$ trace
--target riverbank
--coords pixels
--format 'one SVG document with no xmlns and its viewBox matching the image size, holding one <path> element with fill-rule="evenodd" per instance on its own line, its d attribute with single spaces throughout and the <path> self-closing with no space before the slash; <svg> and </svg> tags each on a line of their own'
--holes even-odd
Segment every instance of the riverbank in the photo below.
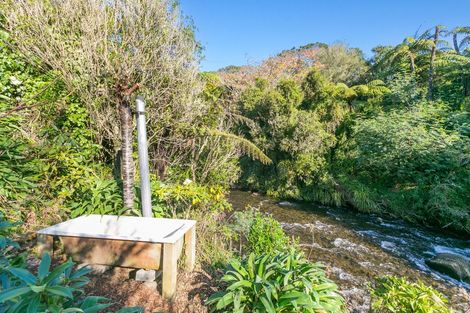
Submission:
<svg viewBox="0 0 470 313">
<path fill-rule="evenodd" d="M 329 276 L 339 285 L 341 293 L 345 298 L 350 312 L 369 312 L 370 299 L 367 285 L 373 281 L 375 277 L 386 275 L 405 276 L 412 280 L 419 279 L 439 290 L 447 296 L 456 312 L 470 312 L 470 299 L 469 286 L 434 271 L 425 265 L 425 259 L 435 252 L 431 248 L 446 249 L 452 252 L 470 253 L 469 242 L 449 237 L 439 236 L 422 228 L 410 226 L 399 228 L 401 222 L 384 220 L 378 217 L 353 212 L 322 207 L 308 206 L 287 202 L 278 203 L 268 197 L 240 191 L 233 191 L 228 198 L 235 210 L 241 210 L 248 206 L 257 207 L 263 212 L 269 213 L 282 223 L 284 229 L 289 235 L 297 237 L 310 259 L 327 264 Z"/>
</svg>

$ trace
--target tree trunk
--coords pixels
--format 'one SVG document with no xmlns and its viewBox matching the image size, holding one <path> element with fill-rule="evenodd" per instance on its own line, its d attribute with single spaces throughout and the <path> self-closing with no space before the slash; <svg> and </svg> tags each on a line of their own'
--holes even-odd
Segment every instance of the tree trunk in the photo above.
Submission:
<svg viewBox="0 0 470 313">
<path fill-rule="evenodd" d="M 455 33 L 453 35 L 453 43 L 455 51 L 458 55 L 460 55 L 460 51 L 458 42 L 457 37 L 457 35 L 459 34 Z"/>
<path fill-rule="evenodd" d="M 470 96 L 470 82 L 469 84 L 470 79 L 463 74 L 462 75 L 463 93 L 464 97 Z"/>
<path fill-rule="evenodd" d="M 121 99 L 119 106 L 120 119 L 121 123 L 121 135 L 122 167 L 121 174 L 122 172 L 123 190 L 123 197 L 124 207 L 131 210 L 134 206 L 134 164 L 132 154 L 132 128 L 133 124 L 132 117 L 132 111 L 127 99 L 123 96 Z"/>
<path fill-rule="evenodd" d="M 432 46 L 431 53 L 431 57 L 429 71 L 429 78 L 428 95 L 428 99 L 431 100 L 433 99 L 433 88 L 434 64 L 439 36 L 440 29 L 439 25 L 435 27 L 435 32 L 433 38 L 434 45 Z"/>
<path fill-rule="evenodd" d="M 415 60 L 413 55 L 410 56 L 411 69 L 411 73 L 414 74 L 416 69 L 415 66 Z"/>
<path fill-rule="evenodd" d="M 460 65 L 461 75 L 461 79 L 463 90 L 463 96 L 465 97 L 469 95 L 470 94 L 468 81 L 466 80 L 463 67 L 461 66 Z M 453 43 L 455 51 L 458 54 L 456 55 L 461 55 L 460 50 L 458 42 L 458 33 L 453 33 Z"/>
</svg>

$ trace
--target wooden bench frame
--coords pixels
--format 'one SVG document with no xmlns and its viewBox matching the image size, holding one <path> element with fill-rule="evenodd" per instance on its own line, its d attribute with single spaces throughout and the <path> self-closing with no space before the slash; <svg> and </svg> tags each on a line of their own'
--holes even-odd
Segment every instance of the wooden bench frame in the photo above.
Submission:
<svg viewBox="0 0 470 313">
<path fill-rule="evenodd" d="M 103 236 L 98 236 L 94 237 L 88 233 L 86 236 L 72 234 L 68 235 L 63 232 L 55 230 L 54 226 L 39 231 L 37 240 L 38 244 L 38 250 L 41 255 L 47 252 L 54 253 L 54 239 L 61 240 L 64 246 L 65 252 L 72 257 L 73 260 L 83 263 L 149 269 L 162 269 L 162 294 L 164 298 L 171 299 L 175 296 L 177 284 L 177 263 L 184 247 L 185 257 L 184 270 L 189 272 L 194 270 L 196 254 L 196 222 L 187 220 L 189 226 L 185 227 L 185 232 L 177 235 L 177 239 L 173 236 L 172 240 L 168 240 L 167 242 L 154 240 L 149 241 L 113 238 L 103 238 Z M 128 252 L 124 256 L 119 253 L 125 246 Z"/>
</svg>

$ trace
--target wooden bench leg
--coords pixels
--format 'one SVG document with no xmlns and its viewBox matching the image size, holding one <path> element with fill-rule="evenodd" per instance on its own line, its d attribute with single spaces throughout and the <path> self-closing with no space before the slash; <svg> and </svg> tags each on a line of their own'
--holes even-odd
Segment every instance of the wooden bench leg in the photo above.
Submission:
<svg viewBox="0 0 470 313">
<path fill-rule="evenodd" d="M 164 298 L 168 299 L 172 299 L 176 293 L 177 279 L 177 248 L 175 244 L 166 243 L 168 244 L 163 244 L 163 257 L 162 280 L 162 294 Z"/>
<path fill-rule="evenodd" d="M 185 270 L 189 272 L 193 271 L 195 266 L 196 250 L 196 230 L 194 225 L 192 228 L 185 233 L 185 239 L 184 237 L 185 245 Z"/>
<path fill-rule="evenodd" d="M 41 234 L 37 234 L 37 250 L 39 254 L 41 257 L 47 252 L 52 255 L 53 251 L 53 243 L 54 239 L 53 236 Z"/>
</svg>

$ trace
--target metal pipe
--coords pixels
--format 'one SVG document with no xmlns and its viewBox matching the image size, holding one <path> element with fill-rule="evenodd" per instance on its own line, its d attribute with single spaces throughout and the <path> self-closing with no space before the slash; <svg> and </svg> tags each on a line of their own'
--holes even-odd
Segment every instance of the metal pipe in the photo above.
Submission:
<svg viewBox="0 0 470 313">
<path fill-rule="evenodd" d="M 143 96 L 138 96 L 136 100 L 137 129 L 138 147 L 138 154 L 140 175 L 141 187 L 141 198 L 142 212 L 144 217 L 153 217 L 151 203 L 151 193 L 149 173 L 149 162 L 148 157 L 147 136 L 146 132 L 145 109 L 145 104 Z"/>
</svg>

